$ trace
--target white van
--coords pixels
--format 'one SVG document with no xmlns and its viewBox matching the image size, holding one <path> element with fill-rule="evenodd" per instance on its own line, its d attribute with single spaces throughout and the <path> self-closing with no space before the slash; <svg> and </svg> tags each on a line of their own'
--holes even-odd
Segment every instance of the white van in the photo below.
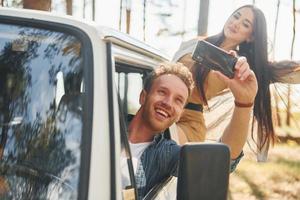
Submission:
<svg viewBox="0 0 300 200">
<path fill-rule="evenodd" d="M 161 52 L 127 35 L 111 29 L 96 26 L 93 22 L 83 22 L 67 16 L 56 16 L 50 13 L 36 11 L 1 8 L 0 13 L 0 169 L 0 199 L 72 199 L 113 200 L 128 199 L 124 195 L 130 194 L 130 199 L 136 199 L 134 180 L 129 190 L 123 190 L 121 184 L 120 155 L 122 147 L 126 146 L 126 127 L 120 126 L 120 121 L 129 114 L 135 114 L 139 106 L 138 101 L 139 93 L 142 87 L 143 79 L 158 63 L 169 60 Z M 169 199 L 159 193 L 175 193 L 172 198 L 176 198 L 176 191 L 183 193 L 182 199 L 201 199 L 198 193 L 207 194 L 213 199 L 215 194 L 220 193 L 218 199 L 225 199 L 227 191 L 229 166 L 229 153 L 227 148 L 222 146 L 222 153 L 218 154 L 228 165 L 223 174 L 210 171 L 210 163 L 215 161 L 206 161 L 207 170 L 205 176 L 199 174 L 197 158 L 192 162 L 182 161 L 178 171 L 182 177 L 181 186 L 172 190 L 166 186 L 169 180 L 157 186 L 147 195 L 146 199 Z M 175 135 L 174 129 L 170 128 L 166 134 Z M 212 153 L 200 159 L 213 158 L 213 150 Z M 210 190 L 210 184 L 215 184 L 214 191 Z M 197 144 L 192 152 L 197 154 Z"/>
</svg>

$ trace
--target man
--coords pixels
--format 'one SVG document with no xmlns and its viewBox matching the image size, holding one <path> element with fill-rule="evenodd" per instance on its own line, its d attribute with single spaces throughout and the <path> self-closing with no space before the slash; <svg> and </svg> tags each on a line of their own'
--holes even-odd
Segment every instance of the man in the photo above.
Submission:
<svg viewBox="0 0 300 200">
<path fill-rule="evenodd" d="M 134 165 L 135 177 L 139 198 L 144 197 L 151 188 L 165 178 L 171 175 L 176 175 L 176 170 L 179 157 L 180 146 L 176 144 L 173 140 L 165 139 L 161 133 L 173 123 L 177 121 L 183 111 L 187 99 L 190 94 L 193 87 L 192 75 L 186 67 L 179 63 L 163 63 L 146 79 L 143 90 L 140 95 L 140 102 L 141 106 L 137 113 L 129 125 L 129 139 Z M 257 91 L 257 82 L 254 74 L 250 69 L 245 57 L 240 57 L 236 65 L 235 73 L 237 74 L 234 79 L 229 79 L 218 72 L 214 72 L 229 85 L 234 95 L 237 102 L 244 103 L 253 102 Z M 222 142 L 228 144 L 231 149 L 231 157 L 236 159 L 231 162 L 232 170 L 239 161 L 243 146 L 246 140 L 251 109 L 247 107 L 236 107 L 232 119 L 228 127 L 229 131 L 233 126 L 242 133 L 238 135 L 232 135 L 226 130 L 221 139 Z"/>
</svg>

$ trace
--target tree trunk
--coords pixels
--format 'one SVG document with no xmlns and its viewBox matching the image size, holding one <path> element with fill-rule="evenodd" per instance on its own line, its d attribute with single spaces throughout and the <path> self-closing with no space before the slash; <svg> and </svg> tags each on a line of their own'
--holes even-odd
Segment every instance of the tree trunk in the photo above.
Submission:
<svg viewBox="0 0 300 200">
<path fill-rule="evenodd" d="M 293 35 L 292 39 L 291 52 L 291 56 L 290 54 L 291 60 L 293 60 L 293 56 L 294 46 L 295 41 L 296 25 L 296 4 L 295 0 L 293 0 L 293 6 L 292 10 L 293 16 Z"/>
<path fill-rule="evenodd" d="M 278 22 L 279 12 L 280 4 L 280 0 L 277 0 L 277 6 L 276 17 L 275 22 L 274 33 L 273 44 L 272 59 L 274 60 L 275 55 L 276 41 L 277 28 Z"/>
<path fill-rule="evenodd" d="M 95 5 L 95 0 L 92 0 L 92 20 L 95 21 L 95 9 L 96 3 Z"/>
<path fill-rule="evenodd" d="M 82 6 L 83 12 L 83 18 L 85 18 L 85 14 L 86 6 L 86 0 L 83 0 L 83 8 Z"/>
<path fill-rule="evenodd" d="M 129 34 L 130 32 L 130 27 L 131 15 L 131 11 L 130 10 L 126 10 L 126 33 Z"/>
<path fill-rule="evenodd" d="M 143 3 L 143 41 L 147 40 L 146 39 L 146 12 L 147 4 L 147 0 L 144 0 Z"/>
<path fill-rule="evenodd" d="M 51 7 L 51 0 L 23 0 L 23 8 L 28 9 L 33 9 L 37 10 L 50 11 Z"/>
<path fill-rule="evenodd" d="M 119 31 L 121 31 L 122 25 L 122 16 L 123 4 L 123 0 L 120 0 L 119 15 Z"/>
<path fill-rule="evenodd" d="M 290 126 L 291 112 L 291 96 L 290 98 L 291 94 L 291 87 L 292 86 L 288 85 L 287 98 L 287 102 L 286 117 L 286 125 L 289 126 Z"/>
<path fill-rule="evenodd" d="M 275 102 L 275 106 L 276 116 L 277 125 L 280 127 L 282 126 L 280 114 L 279 103 L 279 99 L 276 89 L 274 89 L 273 92 Z"/>
<path fill-rule="evenodd" d="M 72 15 L 73 13 L 73 8 L 72 10 L 73 4 L 73 0 L 66 0 L 66 11 L 67 15 Z"/>
<path fill-rule="evenodd" d="M 183 4 L 183 8 L 182 23 L 182 27 L 180 33 L 182 40 L 184 40 L 184 36 L 186 32 L 185 27 L 186 23 L 187 9 L 187 0 L 184 0 Z"/>
<path fill-rule="evenodd" d="M 201 0 L 200 3 L 199 15 L 198 22 L 198 35 L 203 36 L 205 36 L 207 33 L 208 20 L 209 10 L 209 0 Z"/>
<path fill-rule="evenodd" d="M 131 0 L 127 0 L 126 5 L 126 33 L 128 34 L 130 33 L 131 17 Z"/>
<path fill-rule="evenodd" d="M 296 5 L 295 0 L 293 0 L 293 6 L 292 10 L 293 16 L 293 33 L 291 49 L 291 61 L 293 58 L 293 54 L 295 38 L 296 22 Z M 287 116 L 286 121 L 287 126 L 290 126 L 291 110 L 291 86 L 289 85 L 288 84 L 287 101 L 287 114 L 286 112 Z"/>
</svg>

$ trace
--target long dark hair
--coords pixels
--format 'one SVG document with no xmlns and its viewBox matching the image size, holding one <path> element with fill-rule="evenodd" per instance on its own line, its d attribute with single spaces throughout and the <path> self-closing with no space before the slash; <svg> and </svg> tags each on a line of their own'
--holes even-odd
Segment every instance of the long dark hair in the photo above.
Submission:
<svg viewBox="0 0 300 200">
<path fill-rule="evenodd" d="M 272 118 L 271 103 L 270 90 L 269 86 L 271 82 L 273 75 L 268 60 L 267 37 L 267 33 L 266 22 L 265 17 L 262 11 L 256 7 L 252 5 L 245 5 L 232 12 L 234 13 L 242 8 L 248 7 L 253 11 L 254 17 L 253 27 L 253 31 L 252 35 L 253 39 L 251 42 L 244 42 L 240 44 L 237 51 L 240 56 L 245 56 L 251 68 L 254 72 L 257 78 L 258 84 L 258 91 L 255 99 L 254 110 L 254 116 L 258 123 L 258 127 L 261 134 L 259 144 L 257 144 L 260 150 L 266 143 L 270 142 L 273 144 L 275 140 L 275 136 Z M 209 72 L 208 68 L 196 66 L 193 69 L 196 75 L 195 76 L 196 84 L 204 104 L 207 104 L 207 100 L 205 96 L 204 87 L 204 82 Z M 221 45 L 225 38 L 224 29 L 221 33 L 207 38 L 205 40 L 217 46 Z M 254 140 L 253 131 L 253 126 L 252 129 L 252 137 Z"/>
</svg>

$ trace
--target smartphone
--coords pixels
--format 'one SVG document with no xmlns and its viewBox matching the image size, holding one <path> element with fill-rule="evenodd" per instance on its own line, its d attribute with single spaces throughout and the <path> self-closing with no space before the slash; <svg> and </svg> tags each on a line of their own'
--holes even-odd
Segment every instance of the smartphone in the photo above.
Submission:
<svg viewBox="0 0 300 200">
<path fill-rule="evenodd" d="M 222 72 L 225 75 L 230 78 L 234 78 L 234 67 L 237 61 L 237 57 L 234 56 L 230 54 L 218 47 L 204 40 L 199 40 L 201 41 L 198 41 L 193 51 L 192 55 L 192 59 L 208 68 Z"/>
</svg>

